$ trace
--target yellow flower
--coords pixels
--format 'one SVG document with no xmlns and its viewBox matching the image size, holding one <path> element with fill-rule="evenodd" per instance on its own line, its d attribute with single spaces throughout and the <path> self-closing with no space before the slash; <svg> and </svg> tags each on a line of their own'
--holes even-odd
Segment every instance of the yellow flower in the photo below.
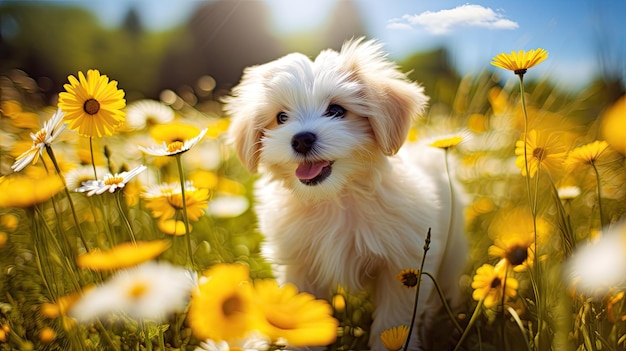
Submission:
<svg viewBox="0 0 626 351">
<path fill-rule="evenodd" d="M 142 195 L 146 201 L 145 207 L 152 211 L 153 217 L 165 220 L 173 218 L 176 214 L 176 212 L 183 209 L 182 198 L 182 193 L 180 183 L 172 183 L 154 186 L 146 190 Z M 208 206 L 209 193 L 207 189 L 196 189 L 189 181 L 185 186 L 185 197 L 187 209 L 187 213 L 189 220 L 198 221 L 200 217 L 204 215 L 205 210 Z"/>
<path fill-rule="evenodd" d="M 344 296 L 340 294 L 334 294 L 332 298 L 331 303 L 332 305 L 334 310 L 338 312 L 343 312 L 345 309 L 346 305 L 346 301 Z"/>
<path fill-rule="evenodd" d="M 419 270 L 413 269 L 403 269 L 397 276 L 397 278 L 405 287 L 410 288 L 416 287 L 418 282 L 419 276 Z"/>
<path fill-rule="evenodd" d="M 0 208 L 8 208 L 12 207 L 23 208 L 27 208 L 44 202 L 50 199 L 64 188 L 63 183 L 59 177 L 55 175 L 49 175 L 38 177 L 30 177 L 18 175 L 8 177 L 6 176 L 0 178 Z"/>
<path fill-rule="evenodd" d="M 194 336 L 201 340 L 210 339 L 217 341 L 228 341 L 243 338 L 249 331 L 256 330 L 260 315 L 253 302 L 252 295 L 252 287 L 249 276 L 249 267 L 241 264 L 218 264 L 208 269 L 200 280 L 197 288 L 192 294 L 187 320 Z"/>
<path fill-rule="evenodd" d="M 294 347 L 309 346 L 323 346 L 331 344 L 336 340 L 338 321 L 332 317 L 333 310 L 327 301 L 316 299 L 313 295 L 306 293 L 298 293 L 297 287 L 292 284 L 286 284 L 280 287 L 274 279 L 255 280 L 254 288 L 256 303 L 263 314 L 265 322 L 260 330 L 262 334 L 267 335 L 270 339 L 275 341 L 281 338 L 285 339 L 287 344 Z"/>
<path fill-rule="evenodd" d="M 525 149 L 528 166 L 528 170 L 532 179 L 540 168 L 549 172 L 557 171 L 562 164 L 566 154 L 563 146 L 558 141 L 558 136 L 552 134 L 546 138 L 537 131 L 533 129 L 528 133 L 525 144 L 523 135 L 516 143 L 515 153 L 517 157 L 516 162 L 516 166 L 521 169 L 522 175 L 526 176 L 526 172 L 524 152 Z"/>
<path fill-rule="evenodd" d="M 621 291 L 607 298 L 607 320 L 613 324 L 619 321 L 623 321 L 626 316 L 622 315 L 620 316 L 615 314 L 617 313 L 620 314 L 619 306 L 615 306 L 622 301 L 624 297 L 624 293 L 625 292 Z"/>
<path fill-rule="evenodd" d="M 56 318 L 62 315 L 66 315 L 70 308 L 80 299 L 82 295 L 94 288 L 94 285 L 86 285 L 81 291 L 77 291 L 69 293 L 57 299 L 55 303 L 48 302 L 44 303 L 40 306 L 40 312 L 43 316 L 47 318 L 52 319 Z"/>
<path fill-rule="evenodd" d="M 578 165 L 584 165 L 586 164 L 591 165 L 596 163 L 602 155 L 606 152 L 609 147 L 608 143 L 605 141 L 599 141 L 597 140 L 593 142 L 576 148 L 569 152 L 565 161 L 564 165 L 569 168 L 573 168 Z"/>
<path fill-rule="evenodd" d="M 41 342 L 45 344 L 50 343 L 55 340 L 57 335 L 53 328 L 47 327 L 43 327 L 39 334 L 39 338 Z"/>
<path fill-rule="evenodd" d="M 184 222 L 178 220 L 170 219 L 160 220 L 156 223 L 159 230 L 166 234 L 176 236 L 181 236 L 186 234 Z M 190 224 L 189 229 L 190 233 L 192 231 L 192 227 Z"/>
<path fill-rule="evenodd" d="M 0 113 L 5 116 L 11 119 L 11 124 L 15 127 L 25 129 L 36 129 L 39 125 L 39 116 L 35 113 L 23 111 L 20 103 L 16 101 L 12 100 L 8 100 L 0 102 Z"/>
<path fill-rule="evenodd" d="M 626 155 L 626 119 L 623 117 L 626 116 L 626 95 L 624 95 L 602 114 L 601 121 L 601 134 L 611 147 L 623 155 Z"/>
<path fill-rule="evenodd" d="M 0 225 L 9 230 L 9 231 L 13 231 L 18 228 L 19 221 L 18 217 L 15 215 L 8 213 L 6 214 L 0 215 Z"/>
<path fill-rule="evenodd" d="M 58 105 L 66 114 L 65 119 L 68 123 L 68 128 L 75 130 L 81 135 L 91 137 L 99 137 L 111 135 L 124 121 L 125 115 L 123 110 L 125 106 L 124 91 L 117 88 L 117 81 L 111 80 L 105 75 L 100 75 L 99 70 L 88 70 L 86 78 L 82 72 L 78 72 L 78 80 L 72 75 L 68 76 L 69 84 L 63 85 L 66 91 L 60 93 Z"/>
<path fill-rule="evenodd" d="M 155 240 L 153 241 L 138 241 L 135 243 L 128 242 L 120 244 L 106 251 L 94 251 L 84 254 L 77 256 L 77 263 L 79 267 L 95 270 L 110 270 L 131 267 L 155 258 L 168 249 L 171 243 L 167 240 Z"/>
<path fill-rule="evenodd" d="M 527 52 L 520 50 L 517 52 L 513 51 L 509 54 L 501 53 L 494 57 L 491 64 L 497 67 L 513 71 L 515 74 L 522 75 L 527 72 L 526 70 L 544 61 L 548 56 L 548 52 L 543 49 L 539 48 L 535 50 L 531 50 Z"/>
<path fill-rule="evenodd" d="M 194 125 L 177 122 L 173 123 L 154 125 L 150 130 L 150 135 L 153 139 L 159 143 L 163 143 L 170 144 L 177 141 L 180 142 L 191 139 L 195 137 L 200 134 L 200 129 L 194 126 Z"/>
<path fill-rule="evenodd" d="M 386 330 L 381 333 L 380 338 L 383 344 L 388 351 L 397 351 L 403 348 L 403 346 L 408 335 L 409 329 L 406 325 L 400 325 Z"/>
<path fill-rule="evenodd" d="M 494 242 L 506 237 L 516 237 L 525 242 L 535 238 L 535 230 L 533 226 L 533 221 L 531 213 L 527 208 L 520 207 L 514 208 L 505 208 L 497 212 L 490 224 L 488 228 L 488 235 Z M 536 216 L 536 225 L 537 241 L 538 245 L 544 245 L 549 238 L 549 235 L 553 229 L 550 223 L 541 216 Z"/>
<path fill-rule="evenodd" d="M 472 282 L 471 286 L 474 290 L 472 296 L 474 300 L 478 301 L 483 300 L 484 306 L 489 308 L 501 303 L 503 298 L 514 298 L 517 294 L 517 289 L 519 284 L 517 280 L 507 275 L 507 266 L 503 264 L 498 264 L 495 267 L 489 264 L 484 264 L 478 268 Z"/>
<path fill-rule="evenodd" d="M 494 244 L 488 248 L 488 255 L 495 257 L 499 257 L 503 259 L 512 267 L 514 271 L 519 272 L 524 271 L 527 267 L 531 266 L 534 259 L 534 253 L 533 249 L 534 239 L 532 233 L 524 232 L 516 232 L 515 228 L 511 228 L 511 232 L 506 235 L 501 235 L 494 240 Z"/>
<path fill-rule="evenodd" d="M 442 149 L 447 149 L 453 147 L 457 145 L 463 140 L 463 136 L 452 136 L 446 138 L 435 140 L 434 142 L 430 143 L 430 146 Z"/>
</svg>

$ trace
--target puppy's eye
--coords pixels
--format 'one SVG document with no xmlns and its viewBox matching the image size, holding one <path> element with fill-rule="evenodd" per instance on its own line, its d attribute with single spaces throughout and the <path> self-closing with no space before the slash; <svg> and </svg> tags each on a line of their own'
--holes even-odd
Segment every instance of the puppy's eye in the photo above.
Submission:
<svg viewBox="0 0 626 351">
<path fill-rule="evenodd" d="M 287 114 L 284 112 L 279 112 L 276 117 L 276 120 L 279 125 L 285 123 L 288 119 L 289 118 Z"/>
<path fill-rule="evenodd" d="M 330 104 L 325 114 L 326 117 L 337 118 L 343 118 L 346 112 L 346 111 L 342 106 L 335 104 Z"/>
</svg>

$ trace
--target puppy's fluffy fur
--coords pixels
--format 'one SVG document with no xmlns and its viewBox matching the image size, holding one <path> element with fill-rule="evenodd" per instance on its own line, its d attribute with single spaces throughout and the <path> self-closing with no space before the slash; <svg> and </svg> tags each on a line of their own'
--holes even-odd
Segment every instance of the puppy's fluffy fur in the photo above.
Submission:
<svg viewBox="0 0 626 351">
<path fill-rule="evenodd" d="M 360 39 L 347 42 L 339 52 L 328 50 L 321 52 L 313 61 L 297 52 L 268 63 L 246 69 L 240 83 L 226 100 L 225 109 L 232 118 L 230 136 L 239 157 L 247 168 L 262 175 L 257 184 L 257 212 L 260 228 L 266 239 L 264 250 L 270 260 L 279 267 L 276 272 L 280 280 L 293 282 L 302 290 L 326 299 L 339 284 L 351 291 L 366 288 L 372 292 L 375 308 L 370 343 L 373 350 L 384 350 L 379 337 L 383 330 L 402 324 L 409 325 L 415 290 L 404 287 L 395 277 L 405 268 L 419 268 L 427 231 L 431 228 L 432 238 L 424 270 L 436 276 L 446 295 L 453 303 L 458 302 L 458 280 L 465 263 L 466 246 L 463 230 L 462 204 L 453 203 L 445 168 L 443 151 L 422 145 L 408 145 L 397 155 L 405 141 L 413 118 L 422 113 L 428 100 L 420 86 L 408 80 L 386 56 L 377 42 Z M 420 294 L 415 348 L 428 348 L 427 333 L 435 313 L 441 305 L 430 279 L 424 279 Z M 455 188 L 454 199 L 462 198 L 460 191 Z"/>
</svg>

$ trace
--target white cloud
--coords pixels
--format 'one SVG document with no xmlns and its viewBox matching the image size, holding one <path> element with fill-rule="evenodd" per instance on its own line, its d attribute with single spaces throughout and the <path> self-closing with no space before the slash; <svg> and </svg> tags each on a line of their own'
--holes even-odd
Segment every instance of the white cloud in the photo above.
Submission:
<svg viewBox="0 0 626 351">
<path fill-rule="evenodd" d="M 406 14 L 400 18 L 390 20 L 387 29 L 407 29 L 417 27 L 422 27 L 427 31 L 433 34 L 440 35 L 448 33 L 455 27 L 463 26 L 480 27 L 489 29 L 506 30 L 511 30 L 519 27 L 518 23 L 506 18 L 500 13 L 480 5 L 467 4 L 451 9 L 446 9 L 434 12 L 432 11 L 426 11 L 419 14 L 413 15 Z"/>
</svg>

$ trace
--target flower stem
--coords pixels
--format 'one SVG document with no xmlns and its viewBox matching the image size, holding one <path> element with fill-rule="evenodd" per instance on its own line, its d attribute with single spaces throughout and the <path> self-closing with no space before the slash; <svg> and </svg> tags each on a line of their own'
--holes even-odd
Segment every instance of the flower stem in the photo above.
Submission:
<svg viewBox="0 0 626 351">
<path fill-rule="evenodd" d="M 421 262 L 419 270 L 420 274 L 418 276 L 418 280 L 415 288 L 416 288 L 415 298 L 413 308 L 410 327 L 407 335 L 403 350 L 407 351 L 409 346 L 410 342 L 411 335 L 414 327 L 417 311 L 418 302 L 421 283 L 422 282 L 421 275 L 425 262 L 426 254 L 429 249 L 431 238 L 431 228 L 429 228 L 425 241 L 424 246 L 424 253 Z"/>
<path fill-rule="evenodd" d="M 517 325 L 520 330 L 521 334 L 526 346 L 527 351 L 532 351 L 530 344 L 527 337 L 521 320 L 519 316 L 515 310 L 512 307 L 508 306 L 507 309 L 513 318 Z"/>
<path fill-rule="evenodd" d="M 598 207 L 601 225 L 602 229 L 603 228 L 607 225 L 606 224 L 605 218 L 603 213 L 601 195 L 601 188 L 600 177 L 599 172 L 594 162 L 591 162 L 591 167 L 592 165 L 596 178 Z"/>
<path fill-rule="evenodd" d="M 454 325 L 457 330 L 462 333 L 463 329 L 458 322 L 447 301 L 440 286 L 434 277 L 430 273 L 426 272 L 422 272 L 421 274 L 428 276 L 434 284 L 441 301 L 447 313 Z"/>
<path fill-rule="evenodd" d="M 465 330 L 461 336 L 454 349 L 454 351 L 458 351 L 461 346 L 463 342 L 469 333 L 478 316 L 483 304 L 484 300 L 484 298 L 478 302 L 478 303 L 471 317 Z"/>
<path fill-rule="evenodd" d="M 115 351 L 119 351 L 119 349 L 109 334 L 109 333 L 100 320 L 97 320 L 96 325 L 96 326 L 99 330 L 100 328 L 101 334 L 99 334 L 104 336 L 104 338 L 111 348 L 111 349 Z"/>
<path fill-rule="evenodd" d="M 33 216 L 34 220 L 33 225 L 34 223 L 35 228 L 33 228 L 34 238 L 34 243 L 33 247 L 35 255 L 34 254 L 36 264 L 43 283 L 48 292 L 50 300 L 56 301 L 57 297 L 53 292 L 47 278 L 48 275 L 44 273 L 43 267 L 42 260 L 44 256 L 48 257 L 48 254 L 42 255 L 39 245 L 40 243 L 39 228 L 37 221 L 37 216 Z M 36 206 L 34 206 L 35 213 L 40 215 L 40 212 Z"/>
<path fill-rule="evenodd" d="M 524 119 L 524 163 L 526 174 L 526 183 L 529 205 L 532 217 L 534 238 L 533 249 L 535 254 L 534 259 L 534 268 L 537 274 L 536 286 L 534 286 L 537 310 L 537 317 L 538 331 L 536 337 L 538 343 L 543 323 L 542 312 L 543 308 L 541 298 L 539 294 L 541 290 L 539 284 L 541 273 L 540 274 L 539 257 L 537 247 L 537 197 L 538 177 L 535 190 L 535 197 L 533 200 L 530 178 L 527 147 L 528 121 L 528 116 L 526 104 L 523 77 L 525 71 L 518 73 L 520 85 L 520 95 Z"/>
<path fill-rule="evenodd" d="M 147 351 L 152 351 L 152 346 L 153 346 L 149 336 L 148 328 L 143 318 L 139 320 L 139 328 L 141 333 L 143 333 L 144 337 L 144 343 Z"/>
<path fill-rule="evenodd" d="M 188 256 L 192 269 L 195 265 L 193 258 L 193 254 L 190 233 L 189 226 L 189 222 L 186 203 L 185 184 L 184 175 L 182 162 L 181 155 L 177 153 L 175 156 L 177 163 L 178 168 L 181 187 L 182 202 L 183 212 L 183 218 L 185 227 L 186 235 L 186 239 L 188 252 Z"/>
<path fill-rule="evenodd" d="M 74 221 L 81 240 L 87 252 L 90 252 L 90 249 L 84 234 L 80 225 L 73 201 L 70 194 L 69 190 L 68 190 L 66 181 L 62 174 L 59 166 L 53 151 L 50 146 L 46 145 L 46 151 L 50 158 L 54 166 L 56 171 L 62 182 L 71 210 Z"/>
<path fill-rule="evenodd" d="M 80 289 L 80 285 L 78 277 L 75 274 L 76 267 L 73 263 L 69 258 L 74 256 L 73 254 L 69 254 L 65 253 L 55 235 L 52 230 L 49 226 L 45 219 L 44 215 L 38 207 L 34 206 L 35 211 L 38 216 L 41 220 L 41 222 L 48 235 L 45 237 L 48 238 L 49 237 L 54 245 L 58 253 L 60 254 L 59 261 L 63 260 L 65 264 L 63 265 L 67 270 L 76 290 Z M 47 251 L 45 257 L 52 257 L 48 249 Z M 39 224 L 34 232 L 39 234 Z"/>
<path fill-rule="evenodd" d="M 123 209 L 121 202 L 121 191 L 120 191 L 115 194 L 115 199 L 116 203 L 120 216 L 125 224 L 131 240 L 134 245 L 136 242 L 136 238 L 135 238 L 133 229 L 131 224 Z"/>
<path fill-rule="evenodd" d="M 98 179 L 96 168 L 94 155 L 93 148 L 93 137 L 89 137 L 90 151 L 91 161 L 94 174 L 94 179 Z"/>
</svg>

